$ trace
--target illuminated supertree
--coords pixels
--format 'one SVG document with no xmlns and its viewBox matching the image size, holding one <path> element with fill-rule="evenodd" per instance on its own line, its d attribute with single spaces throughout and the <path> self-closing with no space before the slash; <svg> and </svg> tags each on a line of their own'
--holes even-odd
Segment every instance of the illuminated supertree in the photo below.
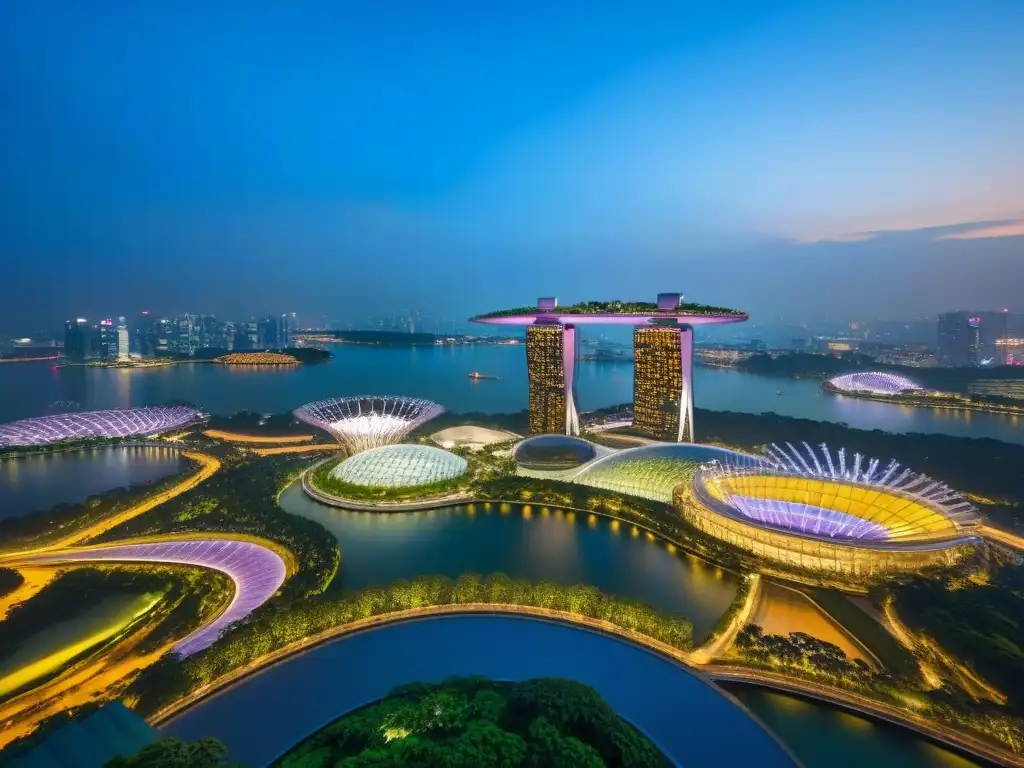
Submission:
<svg viewBox="0 0 1024 768">
<path fill-rule="evenodd" d="M 904 392 L 922 390 L 921 385 L 902 375 L 884 372 L 859 372 L 838 376 L 828 380 L 827 384 L 838 390 L 848 392 L 868 392 L 873 394 L 890 395 L 897 395 Z"/>
<path fill-rule="evenodd" d="M 160 406 L 130 409 L 77 412 L 48 415 L 8 423 L 0 425 L 0 447 L 47 445 L 63 441 L 93 438 L 108 438 L 153 435 L 177 429 L 196 421 L 199 417 L 198 410 L 187 406 Z"/>
<path fill-rule="evenodd" d="M 304 422 L 327 430 L 351 454 L 399 442 L 413 429 L 444 412 L 444 408 L 437 403 L 416 398 L 381 396 L 366 396 L 323 400 L 304 405 L 294 411 L 294 416 Z"/>
</svg>

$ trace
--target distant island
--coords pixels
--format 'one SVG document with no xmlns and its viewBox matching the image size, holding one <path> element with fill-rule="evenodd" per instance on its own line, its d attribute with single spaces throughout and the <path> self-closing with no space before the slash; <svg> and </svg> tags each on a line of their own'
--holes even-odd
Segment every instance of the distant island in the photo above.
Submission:
<svg viewBox="0 0 1024 768">
<path fill-rule="evenodd" d="M 277 352 L 244 352 L 240 353 L 233 353 L 215 358 L 214 362 L 227 365 L 262 366 L 296 365 L 301 362 L 293 355 Z"/>
</svg>

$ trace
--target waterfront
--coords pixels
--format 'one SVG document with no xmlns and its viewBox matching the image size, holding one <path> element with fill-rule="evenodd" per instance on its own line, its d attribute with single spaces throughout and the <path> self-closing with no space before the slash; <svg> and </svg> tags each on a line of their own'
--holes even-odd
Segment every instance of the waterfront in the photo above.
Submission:
<svg viewBox="0 0 1024 768">
<path fill-rule="evenodd" d="M 612 520 L 542 507 L 491 503 L 446 507 L 428 511 L 388 514 L 349 511 L 323 505 L 309 498 L 296 482 L 281 495 L 281 506 L 287 511 L 319 522 L 338 538 L 342 561 L 333 588 L 350 590 L 383 585 L 424 574 L 438 574 L 453 577 L 465 572 L 484 574 L 499 572 L 533 582 L 545 580 L 568 585 L 585 583 L 612 594 L 642 601 L 664 611 L 682 614 L 692 620 L 697 644 L 714 626 L 736 595 L 737 577 L 694 556 L 669 550 L 663 542 L 632 534 L 632 527 Z"/>
<path fill-rule="evenodd" d="M 859 768 L 863 766 L 913 766 L 917 768 L 971 768 L 978 764 L 909 731 L 884 722 L 873 720 L 823 704 L 753 686 L 730 684 L 725 687 L 786 745 L 807 768 Z"/>
<path fill-rule="evenodd" d="M 142 446 L 116 446 L 91 449 L 32 454 L 0 461 L 0 519 L 19 516 L 34 511 L 46 511 L 58 504 L 72 504 L 84 502 L 87 498 L 113 489 L 148 483 L 182 471 L 183 462 L 177 449 L 170 447 Z"/>
<path fill-rule="evenodd" d="M 523 346 L 473 345 L 390 348 L 347 344 L 332 347 L 334 358 L 327 363 L 285 367 L 237 367 L 200 363 L 185 363 L 154 368 L 118 369 L 78 367 L 59 368 L 46 361 L 0 366 L 0 422 L 49 413 L 54 402 L 74 402 L 86 409 L 155 405 L 177 400 L 189 401 L 209 412 L 227 416 L 244 409 L 260 413 L 281 413 L 316 399 L 363 394 L 394 394 L 428 398 L 455 412 L 504 413 L 522 411 L 528 398 Z M 823 394 L 818 381 L 761 377 L 732 370 L 696 367 L 695 372 L 695 400 L 697 408 L 752 413 L 774 412 L 784 416 L 845 423 L 854 428 L 892 432 L 922 432 L 1023 442 L 1022 417 L 978 412 L 913 407 Z M 633 371 L 630 363 L 580 363 L 577 368 L 577 387 L 581 408 L 589 410 L 632 401 Z M 467 374 L 475 370 L 498 379 L 473 381 Z"/>
<path fill-rule="evenodd" d="M 290 658 L 189 709 L 161 729 L 164 734 L 186 739 L 217 737 L 227 745 L 229 758 L 254 767 L 265 765 L 306 736 L 343 713 L 383 698 L 394 686 L 417 681 L 438 682 L 449 676 L 482 675 L 493 679 L 514 681 L 539 677 L 560 677 L 578 680 L 594 687 L 623 718 L 637 726 L 678 764 L 690 766 L 748 765 L 791 766 L 785 751 L 740 708 L 685 668 L 643 649 L 599 633 L 536 619 L 488 616 L 446 616 L 393 624 L 346 636 Z"/>
</svg>

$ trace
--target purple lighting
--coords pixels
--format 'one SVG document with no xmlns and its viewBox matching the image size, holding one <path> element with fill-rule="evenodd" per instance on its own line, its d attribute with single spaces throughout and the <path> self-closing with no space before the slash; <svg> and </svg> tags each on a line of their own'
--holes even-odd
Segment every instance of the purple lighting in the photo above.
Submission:
<svg viewBox="0 0 1024 768">
<path fill-rule="evenodd" d="M 728 500 L 731 505 L 745 516 L 769 526 L 829 538 L 879 541 L 889 538 L 889 533 L 884 526 L 838 511 L 806 504 L 738 495 L 731 495 Z"/>
<path fill-rule="evenodd" d="M 283 560 L 272 550 L 251 542 L 232 540 L 184 540 L 137 544 L 131 544 L 75 550 L 26 558 L 26 562 L 45 563 L 78 562 L 139 562 L 190 565 L 218 570 L 231 578 L 235 586 L 235 593 L 227 609 L 211 623 L 197 630 L 177 643 L 173 651 L 184 657 L 192 655 L 211 646 L 230 625 L 243 619 L 274 595 L 284 581 L 286 570 Z"/>
<path fill-rule="evenodd" d="M 0 425 L 0 447 L 45 445 L 74 439 L 129 437 L 141 435 L 152 435 L 180 428 L 196 421 L 200 414 L 193 408 L 185 406 L 169 406 L 56 414 L 17 421 Z"/>
<path fill-rule="evenodd" d="M 852 392 L 866 392 L 883 395 L 897 395 L 903 392 L 921 390 L 922 388 L 919 384 L 908 378 L 897 374 L 882 372 L 858 372 L 835 377 L 826 382 L 833 387 L 841 391 Z"/>
<path fill-rule="evenodd" d="M 364 396 L 323 400 L 307 404 L 295 410 L 293 414 L 297 419 L 327 431 L 352 454 L 378 447 L 399 442 L 414 428 L 444 412 L 444 408 L 438 404 L 427 400 L 406 397 Z"/>
</svg>

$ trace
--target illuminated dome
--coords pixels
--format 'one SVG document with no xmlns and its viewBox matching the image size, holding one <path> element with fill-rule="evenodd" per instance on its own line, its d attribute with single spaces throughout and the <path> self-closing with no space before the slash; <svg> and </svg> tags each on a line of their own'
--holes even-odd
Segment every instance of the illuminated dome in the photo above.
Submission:
<svg viewBox="0 0 1024 768">
<path fill-rule="evenodd" d="M 32 418 L 0 425 L 0 447 L 47 445 L 63 441 L 96 438 L 111 438 L 153 435 L 183 427 L 198 419 L 199 411 L 187 405 L 128 409 L 64 413 Z"/>
<path fill-rule="evenodd" d="M 786 449 L 772 444 L 761 466 L 740 465 L 723 460 L 705 464 L 695 473 L 691 486 L 677 491 L 676 502 L 684 517 L 701 530 L 763 556 L 814 569 L 864 573 L 909 569 L 956 560 L 978 541 L 972 534 L 980 520 L 973 505 L 943 483 L 905 469 L 893 460 L 883 468 L 878 460 L 855 454 L 849 459 L 841 448 L 834 457 L 824 444 L 818 453 L 804 442 L 802 451 L 787 443 Z"/>
<path fill-rule="evenodd" d="M 328 431 L 352 454 L 378 447 L 400 442 L 408 433 L 421 424 L 443 413 L 444 407 L 430 401 L 414 398 L 385 396 L 340 398 L 318 401 L 302 406 L 293 412 L 297 419 Z"/>
<path fill-rule="evenodd" d="M 377 487 L 403 487 L 429 484 L 451 479 L 462 475 L 468 469 L 466 460 L 455 454 L 433 446 L 405 444 L 378 447 L 347 458 L 331 471 L 331 476 L 349 484 Z"/>
<path fill-rule="evenodd" d="M 513 458 L 520 465 L 528 469 L 550 471 L 572 469 L 595 458 L 596 452 L 592 444 L 581 438 L 559 434 L 547 434 L 530 437 L 520 442 L 514 452 Z"/>
<path fill-rule="evenodd" d="M 883 395 L 897 395 L 907 391 L 914 391 L 923 389 L 920 385 L 907 377 L 898 374 L 883 372 L 858 372 L 835 377 L 825 382 L 831 387 L 842 392 L 865 392 Z"/>
<path fill-rule="evenodd" d="M 689 483 L 698 469 L 705 464 L 716 460 L 738 465 L 761 463 L 761 458 L 716 447 L 690 443 L 660 443 L 618 451 L 585 465 L 570 479 L 575 483 L 663 502 L 671 502 L 674 490 L 681 484 Z"/>
</svg>

